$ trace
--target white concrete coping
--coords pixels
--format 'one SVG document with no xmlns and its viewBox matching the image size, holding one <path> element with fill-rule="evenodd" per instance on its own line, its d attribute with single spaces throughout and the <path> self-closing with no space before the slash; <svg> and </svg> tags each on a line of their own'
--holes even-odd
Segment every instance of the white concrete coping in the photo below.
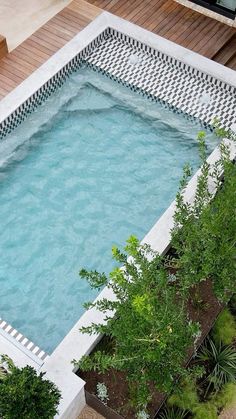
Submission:
<svg viewBox="0 0 236 419">
<path fill-rule="evenodd" d="M 104 12 L 91 23 L 28 78 L 0 102 L 0 123 L 6 118 L 42 86 L 54 75 L 100 34 L 109 27 L 121 32 L 184 63 L 210 75 L 236 88 L 236 72 L 178 45 L 122 19 Z M 85 405 L 84 386 L 84 381 L 74 374 L 71 362 L 74 358 L 79 360 L 83 354 L 89 354 L 100 338 L 99 336 L 90 336 L 82 334 L 79 330 L 81 326 L 89 325 L 92 321 L 97 322 L 103 321 L 103 316 L 95 309 L 87 310 L 43 365 L 43 370 L 47 371 L 47 377 L 53 380 L 59 387 L 62 393 L 62 400 L 59 407 L 59 418 L 75 419 Z M 142 241 L 149 244 L 160 253 L 164 252 L 169 245 L 170 237 L 170 231 L 173 225 L 173 218 L 175 203 L 172 203 L 155 225 Z M 199 170 L 189 183 L 186 192 L 186 199 L 193 199 L 195 187 Z M 110 289 L 106 288 L 98 295 L 97 299 L 114 297 Z M 217 148 L 208 159 L 211 164 L 220 156 Z"/>
<path fill-rule="evenodd" d="M 37 370 L 39 370 L 42 365 L 42 364 L 37 357 L 33 356 L 33 354 L 26 350 L 15 340 L 12 337 L 12 340 L 6 332 L 4 335 L 4 331 L 0 330 L 0 355 L 7 354 L 13 361 L 16 366 L 20 368 L 27 366 L 25 365 L 29 365 L 31 366 Z"/>
</svg>

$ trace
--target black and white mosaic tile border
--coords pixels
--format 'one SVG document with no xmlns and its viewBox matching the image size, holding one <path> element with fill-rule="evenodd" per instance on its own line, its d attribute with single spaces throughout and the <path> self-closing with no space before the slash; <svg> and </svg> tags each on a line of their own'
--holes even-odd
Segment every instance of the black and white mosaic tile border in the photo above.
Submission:
<svg viewBox="0 0 236 419">
<path fill-rule="evenodd" d="M 102 72 L 130 87 L 146 95 L 153 100 L 160 101 L 176 111 L 182 112 L 201 121 L 205 125 L 210 126 L 215 116 L 220 119 L 225 128 L 230 128 L 235 119 L 236 99 L 236 88 L 214 78 L 210 75 L 202 72 L 133 39 L 117 31 L 110 29 L 110 37 L 104 41 L 87 57 L 86 62 L 94 69 Z"/>
<path fill-rule="evenodd" d="M 46 353 L 36 345 L 23 335 L 14 328 L 8 323 L 4 320 L 0 318 L 0 329 L 1 329 L 6 333 L 13 338 L 21 345 L 26 349 L 36 356 L 39 360 L 44 362 L 48 358 L 48 354 Z"/>
<path fill-rule="evenodd" d="M 70 61 L 57 73 L 0 124 L 0 138 L 3 138 L 25 119 L 32 111 L 44 101 L 58 88 L 62 85 L 70 74 L 78 70 L 81 65 L 85 63 L 96 71 L 102 72 L 111 78 L 144 95 L 151 99 L 162 103 L 177 112 L 181 112 L 191 117 L 199 120 L 206 126 L 210 126 L 214 117 L 219 118 L 225 128 L 229 128 L 235 121 L 236 97 L 236 88 L 190 66 L 116 30 L 108 28 L 94 40 Z"/>
</svg>

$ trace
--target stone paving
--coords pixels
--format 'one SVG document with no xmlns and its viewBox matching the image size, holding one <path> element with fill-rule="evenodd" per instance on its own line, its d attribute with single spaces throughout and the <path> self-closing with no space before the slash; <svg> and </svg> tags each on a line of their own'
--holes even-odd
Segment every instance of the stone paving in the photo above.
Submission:
<svg viewBox="0 0 236 419">
<path fill-rule="evenodd" d="M 224 411 L 222 413 L 219 417 L 219 419 L 236 419 L 236 406 L 233 407 L 228 409 L 227 409 Z"/>
<path fill-rule="evenodd" d="M 89 406 L 85 406 L 85 407 L 78 418 L 79 419 L 107 419 L 105 418 L 90 407 Z"/>
</svg>

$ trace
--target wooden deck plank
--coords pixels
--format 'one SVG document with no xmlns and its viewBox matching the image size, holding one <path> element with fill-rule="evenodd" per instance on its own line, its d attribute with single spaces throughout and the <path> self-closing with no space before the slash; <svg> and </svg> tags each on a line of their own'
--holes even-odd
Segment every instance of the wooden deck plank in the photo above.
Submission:
<svg viewBox="0 0 236 419">
<path fill-rule="evenodd" d="M 189 9 L 172 0 L 157 0 L 153 3 L 145 1 L 141 3 L 137 0 L 135 10 L 132 1 L 120 0 L 115 2 L 104 0 L 88 0 L 88 2 L 117 15 L 121 17 L 132 21 L 157 34 L 165 37 L 207 57 L 212 58 L 230 39 L 236 30 L 218 21 L 215 21 L 211 18 Z"/>
<path fill-rule="evenodd" d="M 214 57 L 214 60 L 219 63 L 224 65 L 228 63 L 231 59 L 233 59 L 236 54 L 236 33 L 223 49 L 218 52 Z"/>
<path fill-rule="evenodd" d="M 56 21 L 62 25 L 68 27 L 73 30 L 75 34 L 79 32 L 80 30 L 86 26 L 86 25 L 82 23 L 77 20 L 75 21 L 70 18 L 71 17 L 66 14 L 67 13 L 63 13 L 63 16 L 62 14 L 58 14 L 55 20 Z"/>
<path fill-rule="evenodd" d="M 5 36 L 0 35 L 0 59 L 7 55 L 8 51 L 7 43 L 6 40 Z"/>
<path fill-rule="evenodd" d="M 139 21 L 139 25 L 141 26 L 145 25 L 145 23 L 148 19 L 150 22 L 150 18 L 153 17 L 153 19 L 156 19 L 156 16 L 153 16 L 154 11 L 155 13 L 156 1 L 153 1 L 149 9 L 148 10 L 144 9 L 144 12 L 142 16 L 140 14 Z M 167 0 L 160 0 L 160 6 L 162 6 L 165 2 Z"/>
<path fill-rule="evenodd" d="M 191 41 L 194 45 L 194 40 L 198 39 L 199 34 L 209 26 L 210 26 L 210 30 L 216 23 L 215 19 L 210 22 L 208 22 L 208 21 L 204 15 L 202 15 L 196 22 L 195 15 L 193 14 L 191 19 L 183 29 L 182 31 L 176 31 L 176 34 L 172 37 L 174 41 L 175 42 L 180 43 L 182 46 L 187 47 L 187 46 Z M 198 30 L 198 34 L 196 34 L 197 29 Z M 204 42 L 205 44 L 205 40 L 203 36 Z"/>
<path fill-rule="evenodd" d="M 43 34 L 50 39 L 58 39 L 63 44 L 71 39 L 72 33 L 69 34 L 61 31 L 60 30 L 55 28 L 50 25 L 47 27 L 45 27 L 41 29 L 41 33 Z"/>
<path fill-rule="evenodd" d="M 126 6 L 123 2 L 122 6 L 121 4 L 117 12 L 120 13 L 124 14 L 128 17 L 126 19 L 133 22 L 142 18 L 143 14 L 146 14 L 146 10 L 150 10 L 150 5 L 151 1 L 150 0 L 148 1 L 147 2 L 146 8 L 143 7 L 143 1 L 139 0 L 135 0 L 137 1 L 134 4 L 133 2 L 129 4 L 129 9 L 127 9 L 127 4 Z"/>
<path fill-rule="evenodd" d="M 23 54 L 23 58 L 26 54 L 26 56 L 32 59 L 41 63 L 47 60 L 49 56 L 49 54 L 45 52 L 44 47 L 36 43 L 30 38 L 22 44 L 16 49 L 12 52 L 12 53 L 14 57 L 14 54 L 19 52 L 21 56 L 22 52 Z M 35 65 L 37 65 L 36 62 Z"/>
<path fill-rule="evenodd" d="M 211 43 L 210 41 L 208 45 L 206 43 L 202 48 L 201 46 L 200 50 L 198 46 L 198 52 L 201 54 L 211 58 L 212 57 L 226 44 L 233 35 L 235 33 L 230 30 L 232 29 L 228 27 L 224 28 L 224 27 L 216 31 L 214 35 L 211 38 Z"/>
<path fill-rule="evenodd" d="M 178 27 L 180 21 L 181 26 L 184 19 L 184 16 L 189 12 L 183 8 L 184 9 L 181 9 L 177 8 L 176 10 L 175 8 L 175 13 L 172 13 L 172 19 L 166 19 L 163 26 L 163 21 L 162 23 L 158 28 L 158 33 L 160 36 L 167 37 L 171 39 L 173 38 L 170 36 L 176 32 L 176 28 Z"/>
<path fill-rule="evenodd" d="M 14 61 L 14 65 L 10 65 L 9 67 L 9 61 L 7 61 L 3 59 L 4 61 L 0 64 L 2 64 L 1 69 L 1 74 L 3 74 L 9 77 L 14 77 L 12 78 L 19 81 L 19 83 L 27 77 L 27 76 L 33 71 L 26 68 L 28 67 L 23 67 L 23 66 Z"/>
<path fill-rule="evenodd" d="M 234 70 L 236 70 L 236 54 L 227 64 L 228 67 Z"/>
<path fill-rule="evenodd" d="M 34 67 L 31 63 L 27 62 L 16 56 L 13 57 L 4 57 L 1 61 L 1 62 L 4 66 L 5 63 L 8 67 L 7 67 L 9 70 L 9 67 L 14 67 L 17 69 L 18 69 L 27 75 L 31 74 L 35 69 L 35 65 Z"/>
<path fill-rule="evenodd" d="M 97 7 L 92 5 L 86 1 L 80 0 L 74 0 L 73 2 L 68 5 L 68 9 L 74 10 L 78 13 L 86 18 L 90 21 L 94 19 L 101 13 L 101 9 Z"/>
</svg>

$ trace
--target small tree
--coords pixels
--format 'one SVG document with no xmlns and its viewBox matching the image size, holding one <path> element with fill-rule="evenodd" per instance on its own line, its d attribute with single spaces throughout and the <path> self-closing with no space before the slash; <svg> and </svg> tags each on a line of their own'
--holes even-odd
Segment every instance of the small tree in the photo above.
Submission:
<svg viewBox="0 0 236 419">
<path fill-rule="evenodd" d="M 235 289 L 236 250 L 235 252 L 236 236 L 236 216 L 235 212 L 236 204 L 236 195 L 235 191 L 236 179 L 236 166 L 230 159 L 229 148 L 223 141 L 220 146 L 220 158 L 211 168 L 207 161 L 206 156 L 205 134 L 200 132 L 199 137 L 200 154 L 202 165 L 202 174 L 198 177 L 196 194 L 193 203 L 187 203 L 184 197 L 185 189 L 191 172 L 188 167 L 186 168 L 176 200 L 175 224 L 172 234 L 172 245 L 176 250 L 179 270 L 178 275 L 182 290 L 188 292 L 192 286 L 207 278 L 212 278 L 215 293 L 219 299 L 225 301 Z M 208 186 L 209 177 L 214 182 L 218 191 L 214 197 L 210 192 Z M 232 136 L 225 131 L 217 129 L 218 135 L 227 135 L 233 140 Z M 222 170 L 224 174 L 223 182 L 221 176 Z"/>
<path fill-rule="evenodd" d="M 77 363 L 82 370 L 93 370 L 104 371 L 110 368 L 114 368 L 121 371 L 126 371 L 131 387 L 131 392 L 138 410 L 146 406 L 150 393 L 147 383 L 152 382 L 160 391 L 168 391 L 172 388 L 175 378 L 184 374 L 183 362 L 186 356 L 186 350 L 190 345 L 198 332 L 198 326 L 187 319 L 183 300 L 175 288 L 168 283 L 168 274 L 164 268 L 162 258 L 147 245 L 141 245 L 135 237 L 130 237 L 125 248 L 125 253 L 121 253 L 117 248 L 113 248 L 113 256 L 116 261 L 123 264 L 123 269 L 116 268 L 112 271 L 109 278 L 104 274 L 82 270 L 79 274 L 88 280 L 92 288 L 99 288 L 105 285 L 112 289 L 116 299 L 111 301 L 104 298 L 99 301 L 87 304 L 86 307 L 95 307 L 100 311 L 106 314 L 106 324 L 93 324 L 80 330 L 85 334 L 104 333 L 112 338 L 114 342 L 114 351 L 111 355 L 99 350 L 90 356 L 85 356 Z"/>
<path fill-rule="evenodd" d="M 4 419 L 16 419 L 20 418 L 25 419 L 53 419 L 56 414 L 60 399 L 60 393 L 55 384 L 48 380 L 43 379 L 44 373 L 37 374 L 36 370 L 33 367 L 27 366 L 23 368 L 19 368 L 15 366 L 11 359 L 6 356 L 1 356 L 2 360 L 6 365 L 7 373 L 0 376 L 0 416 Z"/>
</svg>

